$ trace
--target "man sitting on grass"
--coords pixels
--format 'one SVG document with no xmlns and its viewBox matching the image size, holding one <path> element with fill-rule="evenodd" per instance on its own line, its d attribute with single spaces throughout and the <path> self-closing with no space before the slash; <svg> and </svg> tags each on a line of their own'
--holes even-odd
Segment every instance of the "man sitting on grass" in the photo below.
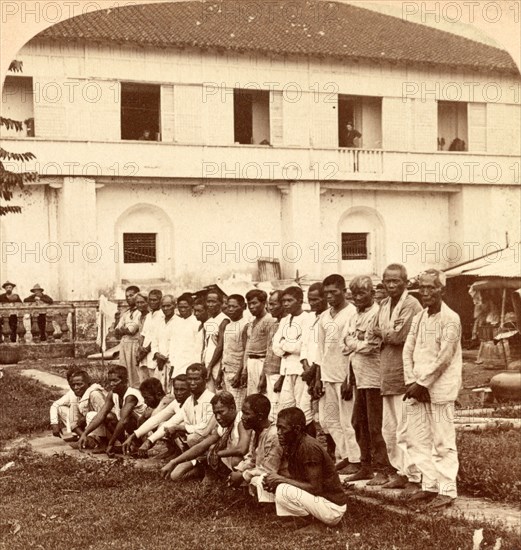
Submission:
<svg viewBox="0 0 521 550">
<path fill-rule="evenodd" d="M 86 427 L 79 441 L 80 450 L 87 448 L 96 453 L 106 452 L 108 456 L 113 456 L 115 444 L 125 433 L 134 431 L 137 426 L 140 417 L 145 411 L 146 405 L 140 391 L 129 386 L 127 369 L 119 364 L 110 368 L 108 372 L 109 385 L 111 389 L 106 398 L 103 407 Z M 102 441 L 93 439 L 90 435 L 96 429 L 102 426 L 106 429 L 106 437 L 110 438 L 105 449 Z"/>
<path fill-rule="evenodd" d="M 106 393 L 101 385 L 97 383 L 93 383 L 88 373 L 84 370 L 78 370 L 72 373 L 70 380 L 70 384 L 72 389 L 78 397 L 78 401 L 73 407 L 73 420 L 71 426 L 72 431 L 81 436 L 87 424 L 91 422 L 96 415 L 103 407 L 106 397 Z M 104 427 L 100 427 L 89 434 L 94 438 L 105 437 Z"/>
<path fill-rule="evenodd" d="M 161 476 L 166 479 L 171 478 L 174 482 L 183 479 L 189 479 L 201 475 L 204 471 L 213 473 L 220 477 L 228 477 L 236 465 L 241 461 L 248 450 L 251 432 L 245 429 L 241 420 L 241 413 L 237 411 L 233 395 L 225 390 L 213 396 L 211 403 L 213 414 L 218 425 L 214 425 L 212 432 L 202 440 L 180 455 L 172 460 L 161 469 Z M 206 461 L 200 459 L 207 452 Z"/>
<path fill-rule="evenodd" d="M 152 413 L 127 439 L 123 445 L 123 450 L 124 454 L 130 454 L 135 446 L 139 444 L 146 435 L 153 437 L 153 431 L 164 422 L 173 417 L 180 409 L 190 394 L 186 375 L 182 374 L 173 379 L 173 395 L 166 395 Z M 148 452 L 154 444 L 150 439 L 145 439 L 136 451 L 137 458 L 147 458 Z M 162 383 L 157 379 L 151 378 L 141 383 L 140 390 L 146 402 L 148 389 L 153 383 L 156 388 L 156 383 L 151 381 L 156 380 L 162 388 Z"/>
<path fill-rule="evenodd" d="M 75 436 L 71 432 L 73 431 L 72 426 L 74 419 L 74 407 L 78 400 L 78 395 L 74 390 L 71 383 L 71 379 L 75 372 L 73 369 L 67 373 L 67 380 L 71 389 L 60 398 L 52 403 L 50 410 L 50 426 L 54 437 L 61 437 L 65 436 L 65 440 L 74 440 Z"/>
<path fill-rule="evenodd" d="M 284 450 L 284 455 L 288 461 L 289 477 L 269 472 L 264 481 L 264 486 L 269 492 L 274 492 L 277 516 L 310 516 L 319 520 L 321 524 L 311 524 L 305 527 L 306 531 L 313 531 L 323 529 L 324 525 L 333 526 L 340 522 L 346 510 L 346 497 L 334 463 L 326 451 L 316 439 L 306 434 L 306 416 L 298 407 L 290 407 L 279 412 L 277 420 L 277 428 L 279 441 Z"/>
<path fill-rule="evenodd" d="M 276 424 L 270 421 L 270 415 L 271 405 L 269 399 L 264 395 L 257 393 L 246 397 L 242 407 L 242 422 L 245 429 L 253 431 L 248 454 L 236 467 L 229 479 L 230 485 L 238 487 L 245 481 L 250 484 L 250 492 L 257 495 L 259 501 L 273 501 L 273 498 L 268 498 L 262 486 L 263 476 L 268 473 L 279 473 L 283 475 L 287 474 L 286 462 L 283 458 L 283 450 L 279 443 Z"/>
</svg>

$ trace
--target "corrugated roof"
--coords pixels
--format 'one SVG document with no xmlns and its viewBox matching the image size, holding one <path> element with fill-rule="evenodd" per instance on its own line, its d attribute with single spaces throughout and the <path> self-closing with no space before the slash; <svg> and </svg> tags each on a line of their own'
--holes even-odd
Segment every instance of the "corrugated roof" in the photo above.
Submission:
<svg viewBox="0 0 521 550">
<path fill-rule="evenodd" d="M 459 275 L 464 275 L 478 277 L 493 277 L 516 278 L 521 278 L 521 267 L 520 256 L 521 248 L 517 246 L 491 253 L 486 256 L 444 271 L 448 278 Z"/>
<path fill-rule="evenodd" d="M 359 60 L 375 60 L 396 63 L 426 64 L 472 70 L 480 70 L 519 74 L 515 63 L 506 51 L 443 31 L 344 3 L 302 0 L 271 0 L 267 3 L 232 0 L 224 0 L 220 2 L 196 1 L 123 6 L 84 14 L 61 22 L 41 32 L 36 38 L 76 41 L 113 42 L 135 45 L 163 47 L 190 47 L 228 51 L 255 51 L 267 54 L 289 54 Z"/>
</svg>

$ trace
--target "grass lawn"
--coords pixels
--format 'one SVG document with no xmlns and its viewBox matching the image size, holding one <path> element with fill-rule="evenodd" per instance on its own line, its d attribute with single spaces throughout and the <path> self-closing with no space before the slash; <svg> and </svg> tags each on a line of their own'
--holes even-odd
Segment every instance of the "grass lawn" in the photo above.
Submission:
<svg viewBox="0 0 521 550">
<path fill-rule="evenodd" d="M 4 375 L 0 380 L 0 450 L 7 440 L 32 433 L 36 433 L 49 428 L 49 408 L 52 402 L 62 394 L 59 390 L 54 390 L 43 386 L 37 381 L 21 376 L 14 368 L 4 369 Z"/>
<path fill-rule="evenodd" d="M 135 469 L 118 461 L 99 463 L 87 458 L 80 460 L 62 455 L 45 458 L 20 450 L 16 456 L 0 457 L 0 466 L 9 460 L 14 460 L 16 465 L 0 475 L 3 511 L 0 517 L 0 550 L 51 549 L 80 549 L 103 550 L 108 548 L 129 549 L 234 549 L 245 548 L 370 550 L 471 549 L 474 527 L 484 527 L 452 519 L 414 515 L 405 516 L 366 504 L 353 498 L 348 501 L 348 512 L 338 527 L 324 534 L 307 536 L 295 532 L 294 520 L 286 521 L 276 517 L 273 505 L 259 505 L 241 490 L 234 491 L 219 485 L 206 489 L 197 482 L 187 482 L 175 486 L 160 479 L 157 473 Z M 486 548 L 492 548 L 498 536 L 503 538 L 502 550 L 517 550 L 521 547 L 517 537 L 493 527 L 485 529 Z"/>
</svg>

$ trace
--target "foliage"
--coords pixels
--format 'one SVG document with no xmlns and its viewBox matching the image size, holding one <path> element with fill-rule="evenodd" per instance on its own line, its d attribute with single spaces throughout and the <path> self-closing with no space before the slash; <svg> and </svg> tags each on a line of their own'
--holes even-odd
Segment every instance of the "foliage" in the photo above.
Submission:
<svg viewBox="0 0 521 550">
<path fill-rule="evenodd" d="M 469 432 L 458 433 L 457 443 L 459 458 L 459 465 L 458 484 L 460 492 L 499 501 L 505 501 L 521 503 L 521 461 L 519 455 L 521 447 L 521 430 L 505 428 L 507 429 L 492 429 L 477 433 Z"/>
<path fill-rule="evenodd" d="M 13 196 L 13 192 L 16 187 L 23 189 L 25 183 L 37 181 L 39 175 L 35 172 L 16 172 L 6 169 L 3 160 L 26 162 L 36 158 L 31 152 L 21 153 L 11 153 L 0 147 L 0 197 L 6 201 L 10 201 Z M 0 127 L 5 126 L 8 130 L 13 129 L 19 132 L 23 130 L 23 123 L 9 118 L 0 117 Z M 21 213 L 21 207 L 17 206 L 6 206 L 0 205 L 0 217 L 9 213 Z M 22 72 L 23 68 L 23 62 L 14 59 L 9 66 L 9 71 L 14 72 Z"/>
<path fill-rule="evenodd" d="M 25 377 L 21 375 L 13 369 L 9 368 L 3 371 L 3 376 L 0 380 L 0 394 L 1 398 L 0 411 L 0 449 L 6 440 L 24 435 L 41 431 L 49 427 L 49 410 L 51 403 L 62 394 L 58 391 L 44 387 L 36 381 Z"/>
</svg>

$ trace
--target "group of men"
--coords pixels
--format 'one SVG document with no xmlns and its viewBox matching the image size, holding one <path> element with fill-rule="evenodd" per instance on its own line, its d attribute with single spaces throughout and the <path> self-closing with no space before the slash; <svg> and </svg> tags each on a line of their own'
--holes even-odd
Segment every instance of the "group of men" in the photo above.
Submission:
<svg viewBox="0 0 521 550">
<path fill-rule="evenodd" d="M 261 502 L 275 502 L 277 513 L 283 516 L 310 516 L 329 526 L 339 523 L 346 509 L 346 495 L 338 474 L 346 474 L 345 483 L 360 480 L 387 488 L 404 488 L 408 500 L 431 511 L 447 506 L 456 498 L 457 457 L 454 424 L 454 404 L 460 387 L 462 366 L 460 317 L 443 302 L 444 275 L 436 270 L 429 270 L 418 276 L 420 304 L 407 290 L 408 277 L 404 265 L 392 264 L 385 269 L 382 283 L 387 297 L 377 304 L 371 276 L 359 276 L 350 281 L 351 304 L 343 276 L 331 275 L 308 288 L 309 312 L 303 310 L 304 296 L 301 287 L 294 286 L 268 294 L 255 288 L 243 296 L 234 293 L 225 299 L 216 289 L 208 292 L 204 301 L 185 293 L 177 299 L 153 289 L 147 297 L 134 286 L 125 290 L 129 309 L 123 313 L 116 328 L 121 338 L 120 364 L 109 369 L 109 392 L 91 382 L 85 371 L 73 371 L 68 379 L 72 390 L 51 408 L 53 432 L 60 436 L 60 425 L 80 438 L 76 446 L 96 452 L 123 452 L 143 459 L 158 441 L 165 442 L 167 462 L 161 469 L 162 477 L 173 480 L 224 477 L 232 485 L 246 484 Z M 317 439 L 317 419 L 324 445 Z"/>
</svg>

